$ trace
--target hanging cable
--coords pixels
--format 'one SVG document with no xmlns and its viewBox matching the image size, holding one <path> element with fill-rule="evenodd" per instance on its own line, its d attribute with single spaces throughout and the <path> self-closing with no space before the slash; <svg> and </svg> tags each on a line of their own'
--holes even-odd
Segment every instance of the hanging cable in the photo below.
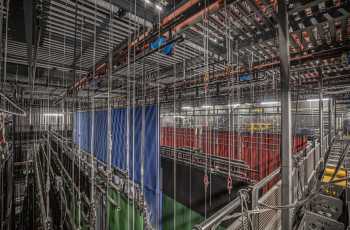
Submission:
<svg viewBox="0 0 350 230">
<path fill-rule="evenodd" d="M 48 115 L 46 121 L 46 127 L 45 127 L 47 134 L 47 155 L 48 153 L 47 159 L 46 186 L 46 221 L 47 229 L 51 229 L 50 209 L 50 183 L 50 175 L 51 157 L 51 153 L 49 137 L 50 125 L 50 118 Z M 51 32 L 49 32 L 49 40 L 48 57 L 49 63 L 51 62 Z M 51 113 L 50 112 L 50 93 L 47 99 L 47 114 Z M 48 78 L 48 82 L 50 82 L 50 69 L 51 65 L 49 64 L 48 68 L 47 70 Z"/>
<path fill-rule="evenodd" d="M 136 147 L 136 143 L 135 138 L 136 134 L 135 133 L 136 113 L 136 46 L 133 46 L 133 69 L 132 80 L 133 78 L 132 85 L 132 115 L 132 180 L 136 182 L 136 169 L 135 162 L 136 150 L 135 152 Z M 135 220 L 135 206 L 135 202 L 132 202 L 132 219 Z M 133 187 L 132 192 L 133 199 L 135 199 L 135 187 L 136 183 L 133 183 Z M 136 16 L 137 10 L 137 5 L 135 0 L 134 5 L 134 13 Z M 135 221 L 131 222 L 133 223 L 132 229 L 135 229 Z M 135 35 L 136 39 L 138 36 L 138 31 Z M 139 31 L 138 25 L 135 30 Z M 135 39 L 134 37 L 133 40 Z"/>
<path fill-rule="evenodd" d="M 158 144 L 157 151 L 156 165 L 157 173 L 157 179 L 156 177 L 157 183 L 157 197 L 157 212 L 156 216 L 157 216 L 156 220 L 157 220 L 155 227 L 156 229 L 160 229 L 161 228 L 160 224 L 161 216 L 161 206 L 160 183 L 160 178 L 161 180 L 160 173 L 160 151 L 159 146 Z M 156 79 L 157 93 L 157 107 L 158 115 L 160 112 L 160 87 L 159 83 L 160 73 L 160 58 L 159 58 L 157 60 L 157 75 Z M 160 140 L 160 135 L 159 131 L 160 125 L 160 116 L 157 116 L 157 134 L 156 136 L 157 140 Z M 160 9 L 158 12 L 158 39 L 159 41 L 161 36 L 160 25 Z M 158 52 L 159 57 L 161 57 L 160 56 L 160 52 Z"/>
<path fill-rule="evenodd" d="M 109 0 L 110 9 L 109 14 L 109 22 L 108 41 L 109 39 L 108 46 L 108 64 L 109 64 L 108 68 L 107 91 L 107 170 L 106 193 L 106 203 L 107 201 L 106 210 L 106 230 L 110 229 L 109 228 L 110 222 L 110 208 L 108 207 L 109 203 L 109 184 L 112 183 L 112 144 L 113 146 L 112 137 L 112 123 L 111 98 L 112 76 L 113 73 L 112 52 L 113 47 L 111 46 L 112 42 L 112 37 L 113 15 L 113 6 L 111 2 L 111 0 Z"/>
<path fill-rule="evenodd" d="M 208 47 L 208 41 L 209 37 L 208 35 L 209 31 L 208 26 L 208 17 L 207 4 L 207 0 L 205 0 L 205 4 L 204 7 L 205 9 L 203 15 L 203 42 L 204 50 L 203 48 L 204 68 L 204 83 L 205 111 L 205 120 L 204 124 L 205 138 L 205 143 L 203 151 L 205 151 L 205 171 L 203 181 L 204 185 L 205 201 L 205 216 L 204 214 L 205 220 L 207 217 L 207 192 L 209 183 L 208 172 L 208 109 L 209 109 L 207 93 L 209 85 L 208 83 L 209 81 L 209 65 L 208 60 L 209 62 Z"/>
<path fill-rule="evenodd" d="M 231 131 L 231 127 L 232 121 L 231 123 L 232 114 L 232 110 L 231 106 L 232 106 L 231 96 L 233 87 L 232 86 L 232 80 L 230 80 L 229 102 L 228 103 L 229 115 L 228 120 L 229 124 L 228 129 L 229 134 L 228 149 L 228 157 L 229 167 L 228 171 L 227 184 L 226 183 L 228 194 L 230 200 L 232 188 L 231 162 L 232 160 L 232 142 L 230 141 L 231 137 L 230 133 Z M 225 0 L 224 4 L 225 14 L 225 27 L 227 50 L 227 64 L 226 68 L 227 68 L 226 74 L 230 75 L 232 70 L 231 69 L 231 45 L 230 32 L 230 28 L 228 14 L 227 1 Z M 234 132 L 233 134 L 233 139 L 234 137 Z M 234 112 L 233 115 L 234 117 Z"/>
<path fill-rule="evenodd" d="M 130 67 L 131 61 L 131 49 L 130 45 L 132 41 L 131 30 L 131 19 L 132 18 L 128 17 L 128 43 L 127 72 L 127 80 L 126 78 L 127 84 L 127 115 L 126 122 L 127 120 L 126 131 L 127 131 L 126 138 L 126 167 L 125 167 L 127 174 L 127 178 L 130 178 L 130 166 L 129 168 L 130 160 L 130 115 L 131 89 L 131 85 L 130 81 L 131 75 L 131 65 Z M 129 200 L 127 200 L 127 218 L 129 221 L 130 217 L 130 209 Z M 132 12 L 132 3 L 130 0 L 129 5 L 129 11 Z M 130 191 L 130 183 L 127 183 L 127 191 Z M 130 228 L 129 224 L 131 223 L 128 223 L 128 228 Z"/>
<path fill-rule="evenodd" d="M 95 196 L 95 165 L 94 161 L 95 155 L 94 141 L 95 135 L 94 136 L 95 128 L 95 102 L 94 98 L 95 94 L 95 85 L 93 85 L 92 93 L 91 98 L 91 102 L 92 106 L 91 111 L 91 131 L 90 150 L 91 178 L 90 199 L 91 205 L 90 209 L 91 213 L 90 220 L 90 230 L 94 230 L 96 226 L 96 217 Z M 97 16 L 97 8 L 96 1 L 98 0 L 94 0 L 94 30 L 93 51 L 93 58 L 92 62 L 93 68 L 92 70 L 93 74 L 93 79 L 95 79 L 96 71 L 96 38 Z"/>
<path fill-rule="evenodd" d="M 78 214 L 77 220 L 78 224 L 78 229 L 81 229 L 81 214 L 82 216 L 81 209 L 82 211 L 81 204 L 81 153 L 80 132 L 80 123 L 81 119 L 79 117 L 78 122 L 78 126 L 79 124 L 78 131 L 79 129 L 78 139 L 79 141 L 77 154 L 78 160 L 78 196 L 77 198 Z M 80 58 L 79 63 L 80 79 L 83 77 L 81 73 L 82 73 L 82 66 L 83 46 L 83 38 L 84 32 L 83 32 L 85 24 L 85 19 L 83 16 L 81 20 L 80 33 Z M 78 109 L 81 109 L 81 102 L 78 98 L 78 92 L 76 96 L 78 100 Z M 79 115 L 81 115 L 81 112 L 78 112 Z M 74 164 L 73 167 L 74 169 Z"/>
<path fill-rule="evenodd" d="M 173 220 L 174 228 L 175 230 L 176 228 L 176 203 L 177 201 L 176 202 L 177 178 L 177 163 L 176 159 L 177 151 L 177 134 L 176 129 L 177 131 L 176 118 L 176 88 L 175 83 L 177 79 L 177 73 L 176 64 L 174 64 L 173 67 L 174 71 L 173 84 L 173 194 L 173 214 L 174 222 Z"/>
<path fill-rule="evenodd" d="M 4 80 L 3 87 L 6 83 L 7 77 L 7 66 L 8 44 L 8 26 L 9 16 L 10 0 L 7 0 L 6 9 L 6 16 L 5 33 L 5 41 L 4 58 L 4 73 L 3 71 Z M 3 9 L 0 10 L 3 11 Z"/>
</svg>

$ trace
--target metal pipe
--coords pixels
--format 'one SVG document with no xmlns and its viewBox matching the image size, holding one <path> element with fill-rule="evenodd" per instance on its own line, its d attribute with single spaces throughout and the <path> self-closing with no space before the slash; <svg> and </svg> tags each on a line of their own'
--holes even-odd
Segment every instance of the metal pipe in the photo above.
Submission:
<svg viewBox="0 0 350 230">
<path fill-rule="evenodd" d="M 319 119 L 319 126 L 320 134 L 319 141 L 320 145 L 319 152 L 319 159 L 323 158 L 322 157 L 323 149 L 323 139 L 324 135 L 323 122 L 323 86 L 322 77 L 322 73 L 320 74 L 321 78 L 319 84 Z"/>
<path fill-rule="evenodd" d="M 291 144 L 292 137 L 291 134 L 291 99 L 289 83 L 289 70 L 290 66 L 289 51 L 289 33 L 288 31 L 289 25 L 288 21 L 287 4 L 285 0 L 280 0 L 278 3 L 278 22 L 280 58 L 281 92 L 281 148 L 281 173 L 282 177 L 281 192 L 281 205 L 290 205 L 292 202 L 292 162 L 291 153 L 292 155 Z M 292 226 L 291 209 L 283 209 L 281 215 L 281 226 L 286 230 L 291 230 Z"/>
<path fill-rule="evenodd" d="M 190 25 L 200 18 L 204 13 L 206 11 L 210 11 L 210 12 L 218 10 L 223 4 L 223 0 L 218 0 L 207 7 L 201 10 L 188 18 L 173 28 L 172 31 L 176 32 Z M 194 1 L 177 10 L 176 9 L 173 15 L 170 15 L 166 18 L 163 20 L 167 21 L 171 22 L 172 21 L 170 20 L 175 18 L 180 14 L 184 12 L 195 4 L 196 4 L 196 1 Z M 92 80 L 90 76 L 92 74 L 91 73 L 86 76 L 87 77 L 81 78 L 84 79 L 77 82 L 76 82 L 72 88 L 73 89 L 78 89 L 86 83 L 89 83 L 91 79 Z M 105 62 L 97 66 L 95 66 L 96 68 L 95 72 L 99 72 L 99 70 L 102 72 L 106 72 L 107 66 Z M 142 43 L 139 36 L 134 42 L 130 43 L 129 48 L 133 48 L 136 45 Z M 147 33 L 147 32 L 143 34 L 142 33 L 141 38 L 143 35 L 145 41 L 147 34 L 153 34 L 151 33 Z M 118 53 L 122 53 L 122 50 L 121 52 Z"/>
<path fill-rule="evenodd" d="M 195 23 L 200 19 L 201 19 L 205 12 L 209 12 L 208 13 L 219 10 L 221 7 L 223 2 L 222 0 L 218 0 L 207 7 L 198 12 L 176 26 L 171 30 L 175 33 L 176 33 L 180 31 L 180 30 L 189 26 Z"/>
<path fill-rule="evenodd" d="M 199 0 L 191 0 L 189 1 L 188 1 L 183 5 L 179 7 L 174 11 L 164 18 L 161 23 L 161 26 L 163 26 L 168 23 L 172 20 L 174 19 L 188 9 L 199 2 Z"/>
<path fill-rule="evenodd" d="M 328 102 L 328 148 L 330 148 L 332 141 L 332 131 L 333 127 L 332 123 L 332 119 L 333 111 L 332 113 L 333 107 L 333 99 L 330 99 Z"/>
<path fill-rule="evenodd" d="M 219 223 L 228 215 L 231 213 L 240 206 L 240 202 L 241 200 L 239 196 L 232 201 L 214 214 L 203 222 L 199 224 L 194 226 L 192 229 L 195 230 L 208 230 L 212 229 L 213 226 Z"/>
<path fill-rule="evenodd" d="M 334 100 L 334 127 L 335 135 L 337 135 L 337 107 L 336 109 L 337 102 L 335 98 Z"/>
</svg>

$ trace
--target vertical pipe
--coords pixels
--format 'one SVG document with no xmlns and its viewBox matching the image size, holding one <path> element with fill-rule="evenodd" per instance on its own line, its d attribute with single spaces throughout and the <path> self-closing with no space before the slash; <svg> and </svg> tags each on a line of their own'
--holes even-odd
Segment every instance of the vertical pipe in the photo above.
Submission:
<svg viewBox="0 0 350 230">
<path fill-rule="evenodd" d="M 319 159 L 321 159 L 323 152 L 323 139 L 324 135 L 323 122 L 323 94 L 322 90 L 323 86 L 322 79 L 322 75 L 321 73 L 321 78 L 319 84 L 319 119 L 319 132 L 320 130 L 319 137 L 320 135 L 319 140 L 320 147 L 319 150 Z"/>
<path fill-rule="evenodd" d="M 278 26 L 279 36 L 280 62 L 281 86 L 281 140 L 280 144 L 281 152 L 281 168 L 282 176 L 281 197 L 282 205 L 287 205 L 291 204 L 292 200 L 292 170 L 291 147 L 291 105 L 289 83 L 289 44 L 288 21 L 287 6 L 285 0 L 279 0 L 278 3 L 278 16 L 279 22 Z M 292 229 L 291 222 L 291 209 L 282 209 L 281 218 L 281 226 L 283 226 L 283 229 L 288 230 Z"/>
<path fill-rule="evenodd" d="M 331 145 L 332 139 L 332 131 L 333 127 L 332 123 L 332 119 L 333 111 L 332 113 L 333 107 L 333 101 L 331 98 L 328 102 L 328 147 L 332 146 Z"/>
<path fill-rule="evenodd" d="M 336 99 L 334 99 L 334 133 L 335 131 L 334 135 L 337 135 L 337 130 L 338 132 L 337 127 L 337 111 L 336 106 L 337 102 L 336 104 Z"/>
</svg>

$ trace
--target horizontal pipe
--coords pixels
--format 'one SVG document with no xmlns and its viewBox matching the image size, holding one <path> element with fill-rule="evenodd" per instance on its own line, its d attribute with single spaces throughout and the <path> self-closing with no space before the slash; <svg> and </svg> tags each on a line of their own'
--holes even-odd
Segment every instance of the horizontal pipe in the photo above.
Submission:
<svg viewBox="0 0 350 230">
<path fill-rule="evenodd" d="M 188 1 L 183 5 L 178 8 L 167 16 L 162 20 L 161 26 L 163 26 L 171 21 L 191 7 L 199 2 L 199 0 L 192 0 Z"/>
<path fill-rule="evenodd" d="M 207 11 L 211 12 L 214 11 L 218 10 L 222 6 L 223 0 L 218 0 L 212 4 L 196 13 L 192 16 L 187 19 L 174 27 L 172 31 L 176 32 L 192 24 L 197 20 Z M 92 80 L 101 77 L 98 75 L 103 75 L 107 70 L 107 63 L 103 63 L 97 66 L 96 65 L 96 70 L 95 77 L 91 77 L 92 73 L 89 73 L 88 75 L 77 82 L 68 90 L 68 94 L 74 91 L 74 89 L 79 89 L 90 82 Z M 180 14 L 195 4 L 196 4 L 196 1 L 194 1 L 177 11 L 175 11 L 174 15 L 170 16 L 170 14 L 168 19 L 171 23 L 171 20 L 169 19 L 173 19 Z M 131 48 L 138 44 L 140 44 L 140 36 L 127 47 Z M 148 34 L 148 32 L 144 33 L 146 34 L 140 35 L 144 37 L 143 40 L 145 40 Z M 122 50 L 121 52 L 118 53 L 122 53 Z"/>
</svg>

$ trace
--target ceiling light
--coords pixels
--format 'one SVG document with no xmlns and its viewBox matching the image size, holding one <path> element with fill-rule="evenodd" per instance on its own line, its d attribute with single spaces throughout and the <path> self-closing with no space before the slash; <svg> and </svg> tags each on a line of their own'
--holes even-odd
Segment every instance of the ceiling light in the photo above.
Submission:
<svg viewBox="0 0 350 230">
<path fill-rule="evenodd" d="M 150 4 L 151 3 L 150 0 L 143 0 L 146 2 L 144 3 Z"/>
<path fill-rule="evenodd" d="M 228 105 L 230 107 L 234 107 L 235 108 L 240 106 L 240 104 L 232 104 Z"/>
<path fill-rule="evenodd" d="M 203 105 L 202 108 L 207 109 L 209 109 L 213 107 L 214 106 L 208 105 Z"/>
<path fill-rule="evenodd" d="M 183 116 L 175 115 L 174 118 L 178 118 L 185 119 L 187 117 Z"/>
<path fill-rule="evenodd" d="M 280 103 L 277 101 L 265 101 L 267 102 L 262 102 L 259 104 L 264 105 L 275 105 Z"/>
<path fill-rule="evenodd" d="M 185 106 L 181 108 L 184 110 L 192 110 L 194 108 L 189 106 Z"/>
<path fill-rule="evenodd" d="M 162 11 L 162 7 L 159 5 L 155 5 L 156 9 L 159 9 L 157 10 Z"/>
<path fill-rule="evenodd" d="M 62 113 L 46 113 L 42 115 L 46 116 L 57 117 L 61 117 L 65 115 Z"/>
<path fill-rule="evenodd" d="M 319 99 L 307 99 L 308 102 L 315 102 L 319 101 Z M 325 101 L 329 100 L 329 98 L 324 98 L 321 100 Z"/>
</svg>

